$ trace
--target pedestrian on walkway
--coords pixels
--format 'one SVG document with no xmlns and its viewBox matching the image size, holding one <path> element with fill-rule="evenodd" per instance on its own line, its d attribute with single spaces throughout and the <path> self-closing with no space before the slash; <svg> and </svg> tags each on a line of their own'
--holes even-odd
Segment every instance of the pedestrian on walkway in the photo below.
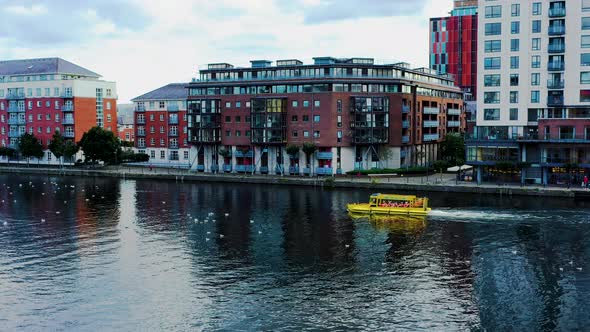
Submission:
<svg viewBox="0 0 590 332">
<path fill-rule="evenodd" d="M 589 189 L 588 188 L 589 179 L 587 175 L 585 175 L 583 179 L 583 186 L 585 189 Z"/>
</svg>

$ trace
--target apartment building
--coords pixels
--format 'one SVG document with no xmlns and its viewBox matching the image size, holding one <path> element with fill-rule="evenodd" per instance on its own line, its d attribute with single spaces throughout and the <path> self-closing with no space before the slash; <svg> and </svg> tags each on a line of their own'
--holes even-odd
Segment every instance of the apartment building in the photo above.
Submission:
<svg viewBox="0 0 590 332">
<path fill-rule="evenodd" d="M 438 75 L 428 68 L 411 69 L 407 63 L 377 64 L 370 58 L 350 58 L 316 57 L 310 65 L 295 59 L 273 61 L 263 60 L 251 61 L 250 66 L 238 67 L 225 63 L 213 63 L 200 70 L 199 77 L 188 84 L 188 98 L 187 102 L 191 167 L 203 172 L 235 172 L 273 174 L 310 174 L 325 175 L 340 174 L 350 170 L 430 164 L 437 159 L 438 145 L 447 133 L 464 131 L 463 95 L 450 77 Z M 287 155 L 287 145 L 301 146 L 305 143 L 313 143 L 319 150 L 308 156 L 302 151 L 294 155 Z"/>
<path fill-rule="evenodd" d="M 477 129 L 474 137 L 467 142 L 467 158 L 469 163 L 478 166 L 478 180 L 493 178 L 498 172 L 497 163 L 521 163 L 522 171 L 513 170 L 515 177 L 519 176 L 521 181 L 548 184 L 564 184 L 573 174 L 575 179 L 590 170 L 590 65 L 590 0 L 569 0 L 565 1 L 539 0 L 516 1 L 512 0 L 487 0 L 478 2 L 478 30 L 482 32 L 478 41 L 478 50 Z"/>
<path fill-rule="evenodd" d="M 191 162 L 189 151 L 186 104 L 187 100 L 187 91 L 185 83 L 172 83 L 132 99 L 134 106 L 135 147 L 139 152 L 148 154 L 152 165 L 165 165 L 187 167 Z"/>
<path fill-rule="evenodd" d="M 100 81 L 100 75 L 96 73 L 60 58 L 33 59 L 0 61 L 0 146 L 17 148 L 20 136 L 27 132 L 38 138 L 46 148 L 55 131 L 59 131 L 68 139 L 79 141 L 84 133 L 95 125 L 115 132 L 117 128 L 116 106 L 117 94 L 115 82 Z M 60 162 L 47 150 L 46 155 L 40 162 L 47 163 L 56 163 Z"/>
</svg>

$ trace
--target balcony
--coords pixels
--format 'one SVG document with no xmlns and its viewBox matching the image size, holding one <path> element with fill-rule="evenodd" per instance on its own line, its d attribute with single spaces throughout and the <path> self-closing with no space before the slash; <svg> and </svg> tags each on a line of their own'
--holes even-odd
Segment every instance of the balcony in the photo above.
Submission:
<svg viewBox="0 0 590 332">
<path fill-rule="evenodd" d="M 74 123 L 74 119 L 72 118 L 63 118 L 62 120 L 62 124 L 67 125 L 73 125 Z"/>
<path fill-rule="evenodd" d="M 205 170 L 205 166 L 203 165 L 197 165 L 196 168 L 197 171 L 203 171 Z"/>
<path fill-rule="evenodd" d="M 439 135 L 437 134 L 425 134 L 423 137 L 423 141 L 437 141 L 439 139 Z"/>
<path fill-rule="evenodd" d="M 169 118 L 169 119 L 168 123 L 171 124 L 175 125 L 178 124 L 178 118 Z"/>
<path fill-rule="evenodd" d="M 439 108 L 437 107 L 424 107 L 423 112 L 423 114 L 439 114 Z"/>
<path fill-rule="evenodd" d="M 177 131 L 173 132 L 172 131 L 168 133 L 168 136 L 173 137 L 178 137 L 178 133 Z"/>
<path fill-rule="evenodd" d="M 74 110 L 74 109 L 73 105 L 72 105 L 66 104 L 68 105 L 63 105 L 61 108 L 62 111 L 65 112 L 73 112 Z"/>
<path fill-rule="evenodd" d="M 169 147 L 169 149 L 179 149 L 179 145 L 177 144 L 170 144 Z"/>
<path fill-rule="evenodd" d="M 225 165 L 224 163 L 223 167 L 223 171 L 226 172 L 231 172 L 232 170 L 232 165 Z"/>
<path fill-rule="evenodd" d="M 320 160 L 332 160 L 333 158 L 333 153 L 331 152 L 317 152 L 317 159 Z"/>
<path fill-rule="evenodd" d="M 564 62 L 549 62 L 548 65 L 548 70 L 551 71 L 564 71 L 564 67 L 565 68 Z"/>
<path fill-rule="evenodd" d="M 9 118 L 8 120 L 8 124 L 11 125 L 25 125 L 26 123 L 26 119 L 22 118 Z"/>
<path fill-rule="evenodd" d="M 406 121 L 402 121 L 402 128 L 406 129 L 410 127 L 410 123 L 407 119 Z"/>
<path fill-rule="evenodd" d="M 143 143 L 137 142 L 137 148 L 145 148 L 146 146 L 145 142 Z"/>
<path fill-rule="evenodd" d="M 138 137 L 145 137 L 145 131 L 138 131 L 137 134 Z"/>
<path fill-rule="evenodd" d="M 245 151 L 236 150 L 234 154 L 236 158 L 252 158 L 253 156 L 253 152 L 251 151 L 243 152 Z"/>
<path fill-rule="evenodd" d="M 316 174 L 319 175 L 332 175 L 333 173 L 333 168 L 329 167 L 317 167 L 316 170 Z"/>
<path fill-rule="evenodd" d="M 20 100 L 25 99 L 25 95 L 23 94 L 8 94 L 6 97 L 7 100 Z"/>
<path fill-rule="evenodd" d="M 429 128 L 438 127 L 439 123 L 438 121 L 424 121 L 423 123 L 423 127 L 425 128 Z"/>
<path fill-rule="evenodd" d="M 565 44 L 563 43 L 559 43 L 561 44 L 549 44 L 548 47 L 548 52 L 551 53 L 565 53 Z"/>
<path fill-rule="evenodd" d="M 60 97 L 63 98 L 73 98 L 73 93 L 70 91 L 65 91 L 61 93 Z"/>
<path fill-rule="evenodd" d="M 564 80 L 555 80 L 549 79 L 547 82 L 547 88 L 550 89 L 563 89 L 564 87 Z"/>
<path fill-rule="evenodd" d="M 63 135 L 65 138 L 73 138 L 75 137 L 75 133 L 73 132 L 64 132 Z"/>
<path fill-rule="evenodd" d="M 554 36 L 560 35 L 564 35 L 565 33 L 565 26 L 561 25 L 556 25 L 554 26 L 549 26 L 548 34 Z"/>
<path fill-rule="evenodd" d="M 306 175 L 310 175 L 311 173 L 311 169 L 306 167 L 301 170 L 303 170 L 303 174 Z"/>
<path fill-rule="evenodd" d="M 136 124 L 145 124 L 145 119 L 137 119 L 136 122 Z"/>
<path fill-rule="evenodd" d="M 566 15 L 566 11 L 565 7 L 555 7 L 549 9 L 549 17 L 552 18 L 565 17 Z"/>
<path fill-rule="evenodd" d="M 401 152 L 400 150 L 400 158 L 406 158 L 407 156 L 407 152 L 406 150 L 402 150 Z"/>
<path fill-rule="evenodd" d="M 218 172 L 219 170 L 219 166 L 215 164 L 211 165 L 210 168 L 211 172 Z"/>
<path fill-rule="evenodd" d="M 447 124 L 448 127 L 460 127 L 460 121 L 448 121 Z"/>
<path fill-rule="evenodd" d="M 547 103 L 548 106 L 563 106 L 564 104 L 564 97 L 562 96 L 548 96 Z"/>
<path fill-rule="evenodd" d="M 252 173 L 254 170 L 254 166 L 252 165 L 236 165 L 235 169 L 237 173 L 238 172 L 247 173 Z"/>
<path fill-rule="evenodd" d="M 18 109 L 20 108 L 16 105 L 10 105 L 8 108 L 8 113 L 12 113 L 25 112 L 25 110 L 24 108 Z"/>
<path fill-rule="evenodd" d="M 168 105 L 167 108 L 168 112 L 178 112 L 179 110 L 179 106 L 177 105 Z"/>
<path fill-rule="evenodd" d="M 291 166 L 290 168 L 289 166 L 289 174 L 299 174 L 299 167 L 295 166 Z"/>
<path fill-rule="evenodd" d="M 136 106 L 134 110 L 135 112 L 139 112 L 142 113 L 146 111 L 145 106 Z"/>
<path fill-rule="evenodd" d="M 9 131 L 8 133 L 8 137 L 13 138 L 20 138 L 23 133 L 21 133 L 14 131 Z"/>
<path fill-rule="evenodd" d="M 459 115 L 461 114 L 461 110 L 459 109 L 448 109 L 447 112 L 448 115 Z"/>
<path fill-rule="evenodd" d="M 404 114 L 410 113 L 410 106 L 408 105 L 402 105 L 402 113 L 406 113 Z"/>
<path fill-rule="evenodd" d="M 269 169 L 268 166 L 260 166 L 259 168 L 259 172 L 262 173 L 268 173 Z"/>
<path fill-rule="evenodd" d="M 402 143 L 406 144 L 410 143 L 410 137 L 408 136 L 402 136 Z"/>
</svg>

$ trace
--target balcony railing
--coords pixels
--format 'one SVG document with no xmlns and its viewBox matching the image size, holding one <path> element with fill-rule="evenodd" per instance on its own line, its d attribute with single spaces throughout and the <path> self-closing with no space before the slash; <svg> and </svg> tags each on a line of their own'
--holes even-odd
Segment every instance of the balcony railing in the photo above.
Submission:
<svg viewBox="0 0 590 332">
<path fill-rule="evenodd" d="M 235 168 L 236 172 L 243 172 L 250 173 L 254 171 L 254 166 L 252 165 L 236 165 Z"/>
<path fill-rule="evenodd" d="M 62 124 L 67 125 L 73 125 L 74 123 L 74 119 L 72 118 L 63 118 L 62 120 Z"/>
<path fill-rule="evenodd" d="M 73 138 L 75 137 L 75 133 L 73 132 L 64 132 L 63 135 L 65 138 Z"/>
<path fill-rule="evenodd" d="M 448 109 L 447 112 L 448 115 L 459 115 L 461 114 L 461 110 L 459 109 Z"/>
<path fill-rule="evenodd" d="M 146 144 L 144 143 L 137 142 L 137 148 L 145 148 L 146 146 Z"/>
<path fill-rule="evenodd" d="M 73 93 L 71 92 L 62 92 L 60 96 L 62 98 L 73 98 Z"/>
<path fill-rule="evenodd" d="M 175 137 L 179 136 L 178 135 L 178 132 L 176 131 L 177 132 L 172 132 L 172 131 L 168 133 L 168 136 Z"/>
<path fill-rule="evenodd" d="M 224 164 L 223 167 L 223 171 L 226 172 L 231 172 L 232 170 L 232 165 L 228 165 Z"/>
<path fill-rule="evenodd" d="M 11 113 L 25 112 L 25 109 L 23 108 L 19 108 L 18 106 L 14 105 L 10 105 L 8 108 L 8 112 Z"/>
<path fill-rule="evenodd" d="M 522 136 L 518 136 L 516 139 L 520 141 L 541 141 L 555 143 L 586 143 L 590 142 L 590 134 L 586 135 L 587 134 L 575 134 L 577 135 L 571 134 L 562 133 L 558 134 L 542 134 Z"/>
<path fill-rule="evenodd" d="M 447 125 L 449 126 L 447 127 L 460 127 L 460 121 L 448 121 Z"/>
<path fill-rule="evenodd" d="M 410 142 L 410 137 L 408 136 L 402 136 L 402 140 L 401 141 L 406 144 Z"/>
<path fill-rule="evenodd" d="M 406 129 L 410 127 L 410 123 L 407 119 L 406 121 L 402 121 L 402 128 L 405 128 Z"/>
<path fill-rule="evenodd" d="M 173 118 L 169 118 L 169 119 L 168 123 L 171 124 L 178 124 L 179 120 L 178 122 L 178 118 L 174 118 L 173 120 Z"/>
<path fill-rule="evenodd" d="M 557 80 L 549 79 L 547 82 L 547 88 L 550 89 L 563 89 L 564 87 L 564 80 Z"/>
<path fill-rule="evenodd" d="M 136 112 L 144 112 L 146 111 L 145 106 L 136 106 L 134 110 Z"/>
<path fill-rule="evenodd" d="M 145 137 L 145 131 L 138 131 L 137 134 L 138 137 Z"/>
<path fill-rule="evenodd" d="M 552 18 L 562 17 L 566 16 L 566 11 L 565 7 L 555 7 L 549 9 L 549 17 Z"/>
<path fill-rule="evenodd" d="M 196 168 L 197 171 L 204 171 L 205 169 L 205 165 L 197 165 Z"/>
<path fill-rule="evenodd" d="M 22 136 L 20 135 L 24 134 L 16 131 L 15 131 L 9 131 L 8 133 L 8 137 L 13 138 L 18 138 Z"/>
<path fill-rule="evenodd" d="M 262 173 L 268 173 L 269 169 L 268 166 L 260 166 L 259 168 L 259 172 Z"/>
<path fill-rule="evenodd" d="M 22 118 L 9 118 L 8 120 L 8 124 L 11 125 L 25 125 L 26 123 L 26 119 Z"/>
<path fill-rule="evenodd" d="M 410 106 L 408 105 L 402 105 L 402 113 L 409 113 L 410 111 Z"/>
<path fill-rule="evenodd" d="M 61 108 L 62 111 L 65 112 L 70 112 L 74 111 L 74 109 L 73 105 L 63 105 Z"/>
<path fill-rule="evenodd" d="M 423 112 L 423 114 L 439 114 L 439 108 L 437 107 L 424 107 Z"/>
<path fill-rule="evenodd" d="M 548 65 L 548 70 L 551 71 L 564 71 L 564 67 L 565 68 L 564 62 L 549 62 Z"/>
<path fill-rule="evenodd" d="M 317 159 L 322 160 L 332 160 L 333 158 L 333 153 L 331 152 L 317 152 Z"/>
<path fill-rule="evenodd" d="M 427 128 L 438 127 L 439 123 L 438 121 L 424 121 L 423 123 L 423 127 Z"/>
<path fill-rule="evenodd" d="M 167 108 L 168 112 L 178 112 L 179 110 L 179 106 L 177 105 L 168 105 Z"/>
<path fill-rule="evenodd" d="M 565 26 L 560 25 L 556 25 L 554 26 L 550 26 L 548 32 L 549 35 L 564 35 L 565 33 Z"/>
<path fill-rule="evenodd" d="M 564 97 L 562 96 L 548 96 L 547 103 L 548 106 L 562 106 L 564 103 Z"/>
<path fill-rule="evenodd" d="M 6 97 L 7 100 L 18 100 L 25 99 L 25 95 L 23 94 L 8 94 Z"/>
<path fill-rule="evenodd" d="M 169 147 L 171 149 L 179 149 L 179 145 L 177 144 L 170 144 Z"/>
<path fill-rule="evenodd" d="M 146 119 L 137 119 L 136 122 L 136 124 L 144 124 L 146 123 L 145 120 Z"/>
<path fill-rule="evenodd" d="M 244 152 L 242 151 L 236 150 L 234 154 L 236 158 L 252 158 L 253 156 L 253 152 L 251 151 Z"/>
<path fill-rule="evenodd" d="M 559 43 L 561 44 L 549 44 L 548 47 L 548 52 L 551 53 L 564 53 L 565 51 L 565 44 L 563 43 Z"/>
<path fill-rule="evenodd" d="M 332 175 L 333 173 L 333 168 L 329 167 L 317 167 L 316 170 L 316 174 L 319 175 Z"/>
<path fill-rule="evenodd" d="M 435 141 L 439 139 L 439 135 L 437 134 L 426 134 L 423 136 L 423 140 L 426 141 Z"/>
</svg>

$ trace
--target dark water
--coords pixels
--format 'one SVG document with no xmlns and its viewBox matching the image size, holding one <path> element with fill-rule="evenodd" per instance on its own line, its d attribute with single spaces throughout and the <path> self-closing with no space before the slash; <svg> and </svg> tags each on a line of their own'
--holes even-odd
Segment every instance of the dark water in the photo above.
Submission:
<svg viewBox="0 0 590 332">
<path fill-rule="evenodd" d="M 323 191 L 318 189 L 243 185 L 190 184 L 150 181 L 0 176 L 0 330 L 61 330 L 84 331 L 128 330 L 281 330 L 332 329 L 457 331 L 461 330 L 516 331 L 553 330 L 586 330 L 590 324 L 590 215 L 589 204 L 559 199 L 481 197 L 476 195 L 430 194 L 434 210 L 425 223 L 400 222 L 391 225 L 363 220 L 352 221 L 345 213 L 346 202 L 367 201 L 368 191 Z"/>
</svg>

